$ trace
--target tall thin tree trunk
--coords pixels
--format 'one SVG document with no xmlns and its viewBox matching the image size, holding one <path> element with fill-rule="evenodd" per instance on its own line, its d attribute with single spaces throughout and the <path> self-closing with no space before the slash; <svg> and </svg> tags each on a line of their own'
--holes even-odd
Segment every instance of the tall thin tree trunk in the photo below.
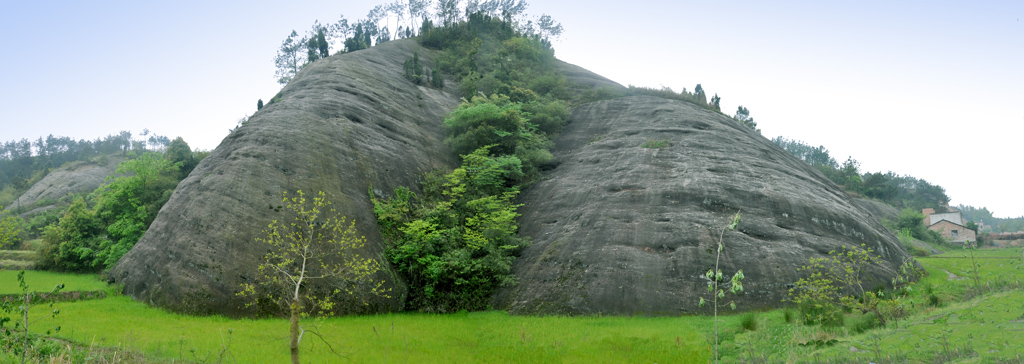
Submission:
<svg viewBox="0 0 1024 364">
<path fill-rule="evenodd" d="M 292 364 L 300 364 L 299 353 L 299 303 L 298 299 L 293 299 L 291 306 L 291 316 L 290 320 L 291 326 L 291 333 L 290 346 L 291 360 Z"/>
</svg>

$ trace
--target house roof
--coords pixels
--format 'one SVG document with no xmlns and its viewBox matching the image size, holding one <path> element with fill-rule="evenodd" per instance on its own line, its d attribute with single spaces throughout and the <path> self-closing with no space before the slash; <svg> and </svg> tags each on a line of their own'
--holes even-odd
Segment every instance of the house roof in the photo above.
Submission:
<svg viewBox="0 0 1024 364">
<path fill-rule="evenodd" d="M 942 219 L 937 222 L 933 223 L 927 227 L 929 228 L 938 224 L 942 222 L 943 221 L 945 221 L 951 224 L 967 229 L 967 227 L 961 224 L 956 223 L 948 220 Z"/>
</svg>

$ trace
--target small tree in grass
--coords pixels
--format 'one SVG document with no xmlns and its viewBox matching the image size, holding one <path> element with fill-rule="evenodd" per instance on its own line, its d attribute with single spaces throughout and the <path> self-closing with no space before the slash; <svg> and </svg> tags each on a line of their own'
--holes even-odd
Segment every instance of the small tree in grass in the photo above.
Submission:
<svg viewBox="0 0 1024 364">
<path fill-rule="evenodd" d="M 799 305 L 806 323 L 816 322 L 824 324 L 835 324 L 841 321 L 842 309 L 857 310 L 863 313 L 874 312 L 881 326 L 886 326 L 889 320 L 895 320 L 902 316 L 905 303 L 911 303 L 905 292 L 923 273 L 913 260 L 906 260 L 898 269 L 896 278 L 892 282 L 896 292 L 887 296 L 883 290 L 873 291 L 864 288 L 864 281 L 867 271 L 883 261 L 872 249 L 863 244 L 852 248 L 844 247 L 842 252 L 830 251 L 827 258 L 811 258 L 808 265 L 797 270 L 811 273 L 806 277 L 798 280 L 790 291 L 788 300 Z"/>
<path fill-rule="evenodd" d="M 707 271 L 704 276 L 710 280 L 708 283 L 708 291 L 713 295 L 711 299 L 714 311 L 715 349 L 715 362 L 717 363 L 719 359 L 719 334 L 717 316 L 719 305 L 719 299 L 724 299 L 726 290 L 736 295 L 743 291 L 742 280 L 744 277 L 742 270 L 738 270 L 731 278 L 728 283 L 724 282 L 724 276 L 722 272 L 719 268 L 721 254 L 724 248 L 723 242 L 725 232 L 735 230 L 740 222 L 741 216 L 739 211 L 733 217 L 731 223 L 724 228 L 721 232 L 717 247 L 716 259 L 714 268 Z M 703 307 L 707 301 L 703 297 L 700 297 L 699 306 Z M 733 300 L 729 305 L 731 309 L 735 310 L 736 306 Z"/>
<path fill-rule="evenodd" d="M 247 305 L 270 303 L 289 308 L 291 329 L 290 346 L 292 364 L 299 363 L 299 343 L 306 330 L 299 325 L 300 318 L 311 314 L 330 315 L 333 310 L 336 299 L 348 297 L 360 300 L 367 304 L 364 293 L 387 296 L 382 281 L 374 281 L 372 277 L 381 268 L 375 259 L 361 257 L 355 252 L 365 244 L 365 238 L 357 234 L 354 222 L 346 222 L 345 217 L 339 218 L 322 191 L 310 201 L 300 189 L 293 198 L 284 193 L 285 210 L 291 217 L 290 221 L 272 221 L 264 232 L 265 237 L 255 239 L 270 246 L 259 267 L 254 283 L 243 283 L 238 295 L 255 299 Z M 326 292 L 308 289 L 310 282 L 316 280 L 328 280 L 345 282 Z"/>
<path fill-rule="evenodd" d="M 20 349 L 21 363 L 26 363 L 27 353 L 31 348 L 29 344 L 29 325 L 36 320 L 30 320 L 29 312 L 31 308 L 61 291 L 64 287 L 63 283 L 57 284 L 49 293 L 43 294 L 31 291 L 25 280 L 25 271 L 21 270 L 16 277 L 21 291 L 18 295 L 18 299 L 22 301 L 22 305 L 16 305 L 16 301 L 3 300 L 0 304 L 0 342 L 4 351 L 14 353 Z M 13 319 L 7 315 L 12 314 L 18 315 L 13 318 L 15 324 L 13 328 L 8 328 L 4 326 Z M 51 314 L 51 318 L 55 318 L 59 314 L 60 310 L 54 309 Z M 51 333 L 59 333 L 61 327 L 57 325 Z M 50 300 L 49 307 L 53 308 L 53 300 Z M 45 335 L 50 335 L 51 331 L 47 330 Z M 22 337 L 14 337 L 15 333 Z"/>
</svg>

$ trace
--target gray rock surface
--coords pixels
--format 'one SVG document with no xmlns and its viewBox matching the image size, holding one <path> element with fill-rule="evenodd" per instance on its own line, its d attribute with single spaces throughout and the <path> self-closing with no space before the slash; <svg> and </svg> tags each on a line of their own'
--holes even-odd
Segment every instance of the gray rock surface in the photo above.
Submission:
<svg viewBox="0 0 1024 364">
<path fill-rule="evenodd" d="M 282 191 L 325 192 L 340 214 L 355 220 L 359 233 L 368 239 L 361 256 L 379 257 L 383 249 L 368 193 L 371 187 L 383 195 L 399 186 L 415 186 L 424 172 L 440 167 L 451 168 L 457 161 L 443 144 L 443 116 L 459 104 L 451 81 L 445 91 L 415 85 L 404 78 L 402 63 L 416 52 L 428 67 L 435 52 L 420 47 L 414 40 L 398 40 L 364 50 L 326 58 L 304 68 L 279 94 L 279 100 L 266 106 L 230 135 L 182 181 L 140 242 L 112 268 L 108 276 L 134 299 L 180 312 L 206 314 L 247 315 L 252 313 L 235 294 L 240 284 L 255 275 L 257 265 L 268 248 L 254 240 L 271 221 L 283 215 L 270 208 L 281 205 Z M 368 306 L 343 301 L 338 307 L 342 313 L 377 312 L 401 310 L 407 288 L 387 270 L 378 275 L 392 291 L 389 298 L 375 297 Z"/>
<path fill-rule="evenodd" d="M 882 255 L 885 262 L 869 270 L 874 283 L 889 281 L 898 266 L 908 254 L 878 220 L 817 171 L 759 135 L 723 115 L 687 103 L 651 97 L 629 97 L 581 105 L 573 111 L 569 126 L 554 140 L 557 166 L 521 195 L 521 234 L 533 237 L 534 242 L 515 263 L 514 270 L 521 282 L 498 293 L 493 300 L 494 306 L 518 314 L 617 314 L 670 315 L 698 312 L 697 302 L 702 294 L 709 299 L 704 272 L 715 265 L 713 251 L 722 228 L 729 223 L 731 215 L 742 209 L 742 221 L 737 231 L 725 233 L 721 270 L 729 276 L 738 269 L 743 269 L 745 294 L 736 300 L 740 310 L 781 306 L 789 285 L 799 279 L 797 268 L 806 264 L 809 258 L 826 256 L 829 251 L 864 244 Z M 670 145 L 662 148 L 642 148 L 645 142 L 667 141 Z"/>
<path fill-rule="evenodd" d="M 856 203 L 881 221 L 886 220 L 896 223 L 900 211 L 896 209 L 896 208 L 885 203 L 879 201 L 861 198 L 855 199 Z"/>
<path fill-rule="evenodd" d="M 119 156 L 109 156 L 104 158 L 97 158 L 93 161 L 85 162 L 75 162 L 53 170 L 33 185 L 15 201 L 10 203 L 5 209 L 13 209 L 19 206 L 36 206 L 34 210 L 27 212 L 26 215 L 31 215 L 44 210 L 56 203 L 60 198 L 73 193 L 87 194 L 92 192 L 104 183 L 106 178 L 114 173 L 118 164 L 124 159 Z"/>
</svg>

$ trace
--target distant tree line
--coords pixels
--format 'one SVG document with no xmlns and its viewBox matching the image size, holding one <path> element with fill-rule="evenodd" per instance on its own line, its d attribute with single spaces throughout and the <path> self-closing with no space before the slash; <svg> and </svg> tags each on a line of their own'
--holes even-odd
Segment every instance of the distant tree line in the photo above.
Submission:
<svg viewBox="0 0 1024 364">
<path fill-rule="evenodd" d="M 441 27 L 450 27 L 468 19 L 472 14 L 477 14 L 500 18 L 524 34 L 536 34 L 544 38 L 560 36 L 563 28 L 548 15 L 543 15 L 535 19 L 528 19 L 525 14 L 527 3 L 523 0 L 469 0 L 463 9 L 459 9 L 460 0 L 399 0 L 392 3 L 377 5 L 363 18 L 351 21 L 343 15 L 334 23 L 323 24 L 316 20 L 309 30 L 301 34 L 294 30 L 285 38 L 274 59 L 277 70 L 275 76 L 280 84 L 286 84 L 306 65 L 331 55 L 334 49 L 338 53 L 358 51 L 388 41 L 419 36 L 424 29 L 432 29 L 436 23 Z"/>
<path fill-rule="evenodd" d="M 994 217 L 992 212 L 985 207 L 978 208 L 968 205 L 958 205 L 956 207 L 963 215 L 966 220 L 984 224 L 980 232 L 991 232 L 995 233 L 1024 231 L 1024 216 L 1012 218 L 1002 218 Z"/>
<path fill-rule="evenodd" d="M 836 184 L 843 187 L 846 191 L 882 201 L 900 209 L 908 208 L 920 211 L 923 208 L 947 206 L 950 200 L 942 187 L 914 177 L 905 175 L 898 175 L 892 171 L 884 173 L 878 172 L 861 174 L 859 162 L 850 157 L 840 165 L 830 154 L 828 150 L 822 146 L 813 147 L 803 142 L 789 139 L 780 136 L 771 140 L 776 144 L 800 159 L 815 167 Z"/>
<path fill-rule="evenodd" d="M 41 137 L 32 142 L 26 138 L 0 143 L 0 191 L 10 187 L 17 191 L 23 191 L 54 169 L 70 162 L 85 160 L 97 156 L 128 152 L 134 150 L 138 152 L 149 150 L 156 151 L 166 149 L 172 141 L 167 137 L 154 134 L 147 129 L 134 139 L 130 131 L 124 131 L 91 141 L 82 139 L 76 141 L 70 137 L 49 135 L 45 138 Z M 8 203 L 5 199 L 0 199 L 0 204 Z"/>
</svg>

